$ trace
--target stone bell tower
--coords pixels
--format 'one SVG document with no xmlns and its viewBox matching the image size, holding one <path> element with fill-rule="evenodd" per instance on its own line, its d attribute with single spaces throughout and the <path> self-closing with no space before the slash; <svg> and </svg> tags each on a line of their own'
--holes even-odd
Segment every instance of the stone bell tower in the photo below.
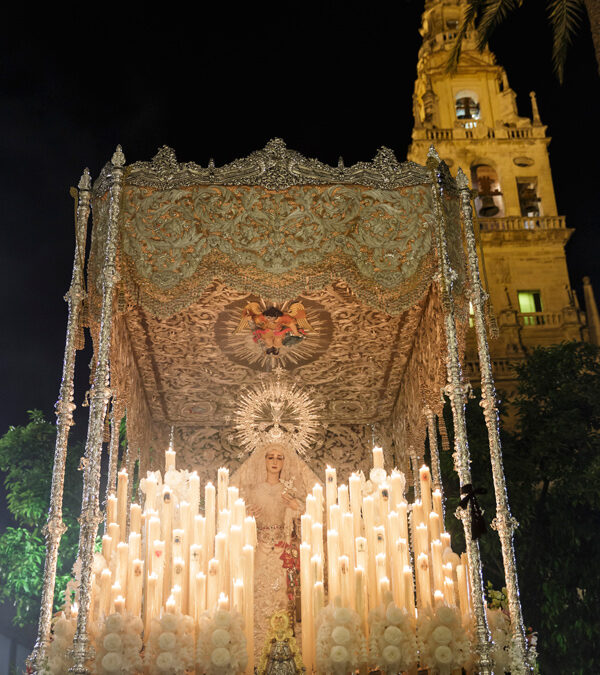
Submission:
<svg viewBox="0 0 600 675">
<path fill-rule="evenodd" d="M 476 47 L 474 30 L 467 34 L 456 71 L 449 75 L 446 66 L 461 20 L 464 4 L 461 0 L 426 0 L 420 32 L 424 40 L 418 54 L 417 75 L 413 97 L 414 126 L 408 158 L 422 164 L 432 143 L 454 173 L 460 166 L 468 176 L 475 194 L 474 205 L 480 232 L 483 274 L 499 329 L 499 338 L 490 342 L 497 386 L 510 394 L 515 381 L 511 363 L 523 358 L 528 348 L 571 340 L 588 340 L 585 317 L 570 286 L 564 247 L 574 230 L 566 228 L 565 217 L 558 215 L 548 153 L 549 138 L 540 117 L 535 93 L 531 91 L 531 118 L 519 116 L 515 92 L 510 88 L 506 73 L 489 49 L 479 52 Z M 469 336 L 466 375 L 477 378 L 474 338 Z"/>
</svg>

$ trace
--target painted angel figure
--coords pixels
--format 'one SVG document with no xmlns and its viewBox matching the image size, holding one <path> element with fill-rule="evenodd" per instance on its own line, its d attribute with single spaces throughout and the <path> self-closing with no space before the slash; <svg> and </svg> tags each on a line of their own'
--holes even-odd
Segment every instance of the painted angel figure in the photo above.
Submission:
<svg viewBox="0 0 600 675">
<path fill-rule="evenodd" d="M 244 309 L 241 319 L 235 331 L 237 333 L 247 328 L 251 328 L 253 332 L 253 338 L 255 342 L 260 342 L 265 345 L 267 354 L 277 356 L 282 346 L 288 347 L 303 340 L 307 331 L 311 332 L 312 328 L 306 317 L 306 310 L 301 302 L 293 302 L 285 312 L 274 306 L 263 310 L 258 302 L 249 302 Z"/>
</svg>

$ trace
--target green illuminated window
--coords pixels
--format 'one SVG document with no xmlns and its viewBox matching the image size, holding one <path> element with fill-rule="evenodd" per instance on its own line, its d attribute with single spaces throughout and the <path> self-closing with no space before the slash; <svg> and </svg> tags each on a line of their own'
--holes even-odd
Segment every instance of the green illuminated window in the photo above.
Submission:
<svg viewBox="0 0 600 675">
<path fill-rule="evenodd" d="M 542 306 L 541 302 L 540 291 L 517 291 L 518 296 L 519 310 L 522 314 L 532 314 L 542 312 Z M 525 316 L 523 319 L 523 325 L 535 325 L 539 324 L 542 317 L 530 316 Z"/>
</svg>

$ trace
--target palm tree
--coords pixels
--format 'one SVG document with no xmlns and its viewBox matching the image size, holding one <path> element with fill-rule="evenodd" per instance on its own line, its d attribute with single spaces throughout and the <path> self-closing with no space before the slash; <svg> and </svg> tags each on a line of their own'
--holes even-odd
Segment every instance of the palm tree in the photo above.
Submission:
<svg viewBox="0 0 600 675">
<path fill-rule="evenodd" d="M 563 81 L 567 50 L 580 24 L 583 7 L 589 19 L 598 70 L 600 74 L 600 0 L 549 0 L 547 8 L 553 35 L 552 57 L 554 69 L 561 85 Z M 463 41 L 468 30 L 475 24 L 478 49 L 483 51 L 496 27 L 503 22 L 509 13 L 521 6 L 524 0 L 466 0 L 466 7 L 456 40 L 448 61 L 448 69 L 452 71 L 456 69 L 460 55 Z"/>
</svg>

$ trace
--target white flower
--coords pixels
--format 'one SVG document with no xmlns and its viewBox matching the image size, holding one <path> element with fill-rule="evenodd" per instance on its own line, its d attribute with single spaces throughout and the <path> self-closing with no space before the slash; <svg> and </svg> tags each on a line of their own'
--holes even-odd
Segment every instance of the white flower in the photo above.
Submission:
<svg viewBox="0 0 600 675">
<path fill-rule="evenodd" d="M 214 619 L 214 624 L 220 628 L 228 628 L 231 622 L 231 618 L 230 613 L 226 610 L 220 609 L 215 612 Z"/>
<path fill-rule="evenodd" d="M 400 660 L 401 654 L 400 650 L 394 645 L 390 644 L 385 647 L 382 651 L 382 656 L 387 665 L 392 664 L 397 662 Z"/>
<path fill-rule="evenodd" d="M 397 626 L 390 625 L 385 629 L 384 633 L 384 637 L 385 641 L 391 645 L 398 645 L 402 642 L 403 634 L 401 630 Z"/>
<path fill-rule="evenodd" d="M 336 626 L 333 630 L 331 634 L 332 639 L 336 644 L 345 645 L 350 641 L 351 637 L 350 631 L 344 626 Z"/>
<path fill-rule="evenodd" d="M 345 624 L 349 623 L 352 619 L 352 612 L 350 609 L 343 607 L 335 608 L 334 617 L 335 622 L 341 624 Z"/>
<path fill-rule="evenodd" d="M 409 666 L 416 663 L 416 643 L 413 642 L 413 644 L 405 643 L 402 648 L 402 658 L 405 665 Z"/>
<path fill-rule="evenodd" d="M 105 624 L 105 629 L 107 633 L 117 633 L 121 631 L 123 627 L 123 619 L 122 615 L 117 613 L 109 615 L 106 619 Z"/>
<path fill-rule="evenodd" d="M 103 645 L 104 649 L 108 652 L 116 652 L 120 650 L 122 646 L 122 640 L 120 634 L 113 632 L 111 632 L 106 634 L 103 641 Z"/>
<path fill-rule="evenodd" d="M 159 654 L 156 659 L 156 666 L 160 671 L 164 672 L 168 671 L 174 667 L 174 657 L 170 651 L 166 651 Z"/>
<path fill-rule="evenodd" d="M 186 615 L 181 615 L 179 623 L 178 621 L 177 632 L 179 634 L 181 634 L 193 631 L 194 627 L 194 622 L 191 617 Z"/>
<path fill-rule="evenodd" d="M 435 628 L 432 633 L 432 639 L 437 643 L 441 645 L 445 645 L 449 644 L 452 640 L 453 635 L 451 630 L 447 626 L 441 625 Z"/>
<path fill-rule="evenodd" d="M 136 616 L 130 618 L 129 630 L 137 634 L 141 634 L 143 630 L 143 623 L 140 617 Z"/>
<path fill-rule="evenodd" d="M 435 649 L 434 656 L 438 663 L 446 665 L 451 663 L 453 659 L 453 652 L 448 646 L 444 645 L 440 645 Z"/>
<path fill-rule="evenodd" d="M 230 643 L 231 637 L 230 632 L 220 628 L 215 629 L 211 636 L 211 641 L 214 647 L 224 647 Z"/>
<path fill-rule="evenodd" d="M 394 604 L 390 603 L 386 611 L 386 618 L 389 623 L 395 624 L 399 624 L 403 622 L 405 618 L 404 612 Z"/>
<path fill-rule="evenodd" d="M 449 625 L 453 623 L 455 619 L 455 612 L 450 608 L 445 606 L 441 606 L 436 611 L 436 615 L 440 622 L 444 624 Z"/>
<path fill-rule="evenodd" d="M 159 647 L 162 651 L 170 651 L 175 649 L 177 642 L 175 634 L 172 632 L 166 631 L 161 633 L 158 639 L 158 643 Z"/>
<path fill-rule="evenodd" d="M 348 652 L 346 648 L 340 645 L 335 645 L 330 652 L 330 658 L 333 663 L 339 664 L 345 662 L 348 658 Z"/>
<path fill-rule="evenodd" d="M 222 647 L 218 647 L 212 651 L 211 656 L 211 661 L 216 667 L 221 668 L 229 664 L 231 657 L 230 652 L 226 648 Z"/>
<path fill-rule="evenodd" d="M 120 670 L 122 666 L 122 660 L 121 655 L 113 652 L 108 652 L 102 659 L 102 667 L 108 672 L 116 672 Z"/>
<path fill-rule="evenodd" d="M 160 620 L 161 626 L 164 631 L 171 632 L 175 632 L 178 623 L 177 616 L 169 613 L 165 613 Z"/>
</svg>

